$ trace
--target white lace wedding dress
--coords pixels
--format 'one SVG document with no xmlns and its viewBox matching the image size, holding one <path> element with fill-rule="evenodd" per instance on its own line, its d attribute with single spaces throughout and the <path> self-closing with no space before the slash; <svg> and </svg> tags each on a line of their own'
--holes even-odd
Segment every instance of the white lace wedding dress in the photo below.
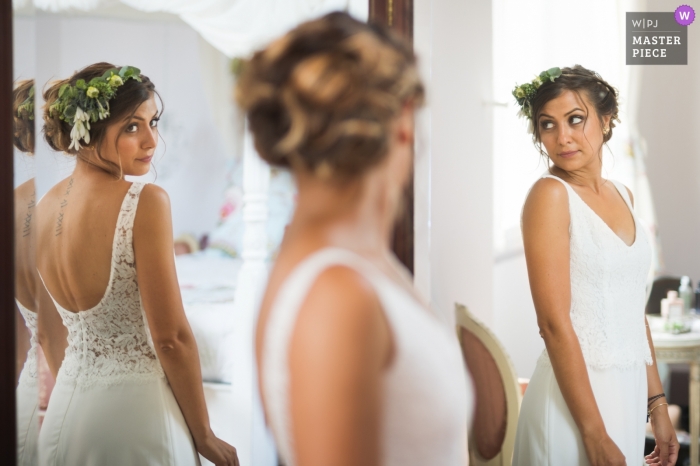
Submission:
<svg viewBox="0 0 700 466">
<path fill-rule="evenodd" d="M 109 284 L 101 301 L 91 309 L 74 312 L 65 309 L 53 300 L 68 331 L 68 345 L 49 403 L 39 436 L 40 461 L 42 465 L 89 466 L 184 466 L 199 465 L 199 459 L 190 433 L 154 350 L 141 302 L 135 267 L 132 243 L 134 218 L 143 183 L 133 183 L 126 195 L 119 214 L 113 244 Z"/>
<path fill-rule="evenodd" d="M 634 213 L 626 188 L 618 182 L 613 183 L 632 213 L 636 231 L 634 243 L 628 247 L 580 197 L 570 185 L 558 177 L 546 175 L 563 183 L 568 191 L 570 218 L 571 319 L 581 347 L 598 409 L 602 416 L 607 432 L 626 457 L 628 466 L 642 464 L 644 452 L 647 392 L 646 365 L 652 363 L 645 325 L 646 282 L 651 262 L 651 249 L 648 238 Z M 546 349 L 538 361 L 521 406 L 513 462 L 514 466 L 589 465 L 579 432 L 556 381 Z"/>
<path fill-rule="evenodd" d="M 24 365 L 19 377 L 18 385 L 16 390 L 17 412 L 17 432 L 18 466 L 36 466 L 38 461 L 38 452 L 37 445 L 39 429 L 38 416 L 38 403 L 39 399 L 38 380 L 37 348 L 38 344 L 37 333 L 37 314 L 16 300 L 18 308 L 23 317 L 30 336 L 30 345 Z"/>
<path fill-rule="evenodd" d="M 281 455 L 287 466 L 295 466 L 294 447 L 290 430 L 288 379 L 288 347 L 300 307 L 310 289 L 320 274 L 327 268 L 338 265 L 346 266 L 362 274 L 373 287 L 381 303 L 393 336 L 395 348 L 394 361 L 384 374 L 381 444 L 382 466 L 465 466 L 467 458 L 467 431 L 472 411 L 473 391 L 468 379 L 455 332 L 441 323 L 405 290 L 391 280 L 364 258 L 348 250 L 336 248 L 327 248 L 314 253 L 297 266 L 280 288 L 271 310 L 265 332 L 265 343 L 262 356 L 263 390 L 269 420 Z"/>
</svg>

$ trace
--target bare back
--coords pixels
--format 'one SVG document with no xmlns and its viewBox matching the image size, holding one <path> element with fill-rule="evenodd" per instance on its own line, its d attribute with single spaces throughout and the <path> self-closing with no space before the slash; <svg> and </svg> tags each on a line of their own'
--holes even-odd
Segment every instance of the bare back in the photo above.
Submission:
<svg viewBox="0 0 700 466">
<path fill-rule="evenodd" d="M 38 204 L 37 267 L 48 291 L 60 306 L 73 312 L 88 310 L 98 305 L 105 294 L 110 276 L 113 243 L 118 216 L 122 203 L 131 183 L 123 180 L 109 180 L 99 177 L 72 176 L 63 180 L 51 189 Z"/>
<path fill-rule="evenodd" d="M 36 221 L 34 213 L 35 209 L 35 198 L 34 179 L 31 179 L 16 188 L 14 192 L 15 228 L 15 298 L 26 308 L 33 311 L 37 308 L 35 304 L 36 280 L 35 251 L 34 244 L 35 238 L 34 225 Z"/>
</svg>

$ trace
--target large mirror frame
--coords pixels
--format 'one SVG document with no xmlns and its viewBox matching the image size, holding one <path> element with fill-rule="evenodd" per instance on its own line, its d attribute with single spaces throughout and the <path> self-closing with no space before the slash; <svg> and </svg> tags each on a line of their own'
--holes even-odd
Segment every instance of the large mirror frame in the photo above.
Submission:
<svg viewBox="0 0 700 466">
<path fill-rule="evenodd" d="M 14 296 L 14 246 L 13 185 L 14 169 L 13 165 L 12 120 L 11 116 L 13 76 L 13 14 L 11 1 L 0 2 L 0 109 L 4 109 L 0 115 L 0 265 L 0 308 L 4 310 L 0 314 L 0 400 L 0 448 L 5 464 L 16 464 L 15 347 Z"/>
<path fill-rule="evenodd" d="M 4 264 L 0 271 L 0 307 L 14 310 L 14 252 L 13 179 L 14 173 L 12 135 L 12 120 L 9 112 L 5 110 L 0 117 L 0 264 Z M 16 421 L 15 338 L 15 312 L 1 312 L 0 317 L 0 396 L 3 401 L 0 405 L 0 450 L 5 464 L 16 464 Z M 11 110 L 13 81 L 13 9 L 11 1 L 0 2 L 0 90 L 0 108 Z M 413 0 L 369 0 L 371 21 L 382 22 L 412 40 Z M 404 217 L 398 222 L 393 241 L 394 249 L 400 259 L 413 272 L 413 190 L 411 185 L 406 193 L 406 211 Z"/>
</svg>

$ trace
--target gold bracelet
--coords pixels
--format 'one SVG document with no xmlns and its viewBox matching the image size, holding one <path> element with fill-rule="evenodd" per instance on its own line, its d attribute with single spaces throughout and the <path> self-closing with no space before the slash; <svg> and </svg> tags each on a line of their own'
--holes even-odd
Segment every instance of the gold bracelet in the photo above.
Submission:
<svg viewBox="0 0 700 466">
<path fill-rule="evenodd" d="M 651 416 L 651 414 L 653 411 L 654 410 L 660 406 L 664 405 L 668 406 L 668 403 L 661 403 L 648 410 L 648 416 Z"/>
</svg>

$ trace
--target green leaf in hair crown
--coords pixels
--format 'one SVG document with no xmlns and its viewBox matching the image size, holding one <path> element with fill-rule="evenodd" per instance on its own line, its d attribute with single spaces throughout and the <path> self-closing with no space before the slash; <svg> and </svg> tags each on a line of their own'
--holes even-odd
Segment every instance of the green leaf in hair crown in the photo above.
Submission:
<svg viewBox="0 0 700 466">
<path fill-rule="evenodd" d="M 28 93 L 28 97 L 17 107 L 17 117 L 21 118 L 25 118 L 29 120 L 34 120 L 34 105 L 35 89 L 33 85 L 32 85 Z"/>
<path fill-rule="evenodd" d="M 62 120 L 72 126 L 70 149 L 81 150 L 81 141 L 88 145 L 90 141 L 90 124 L 108 118 L 110 114 L 109 101 L 116 97 L 118 88 L 130 79 L 141 81 L 139 68 L 129 66 L 107 70 L 102 76 L 93 78 L 88 83 L 83 79 L 76 80 L 75 85 L 63 84 L 59 90 L 57 99 L 49 108 L 49 113 L 52 117 L 56 115 Z"/>
<path fill-rule="evenodd" d="M 542 72 L 529 83 L 525 83 L 515 87 L 512 93 L 520 107 L 519 115 L 520 115 L 532 120 L 532 101 L 538 90 L 545 82 L 554 82 L 556 78 L 560 77 L 562 73 L 561 69 L 558 67 L 554 67 Z"/>
</svg>

